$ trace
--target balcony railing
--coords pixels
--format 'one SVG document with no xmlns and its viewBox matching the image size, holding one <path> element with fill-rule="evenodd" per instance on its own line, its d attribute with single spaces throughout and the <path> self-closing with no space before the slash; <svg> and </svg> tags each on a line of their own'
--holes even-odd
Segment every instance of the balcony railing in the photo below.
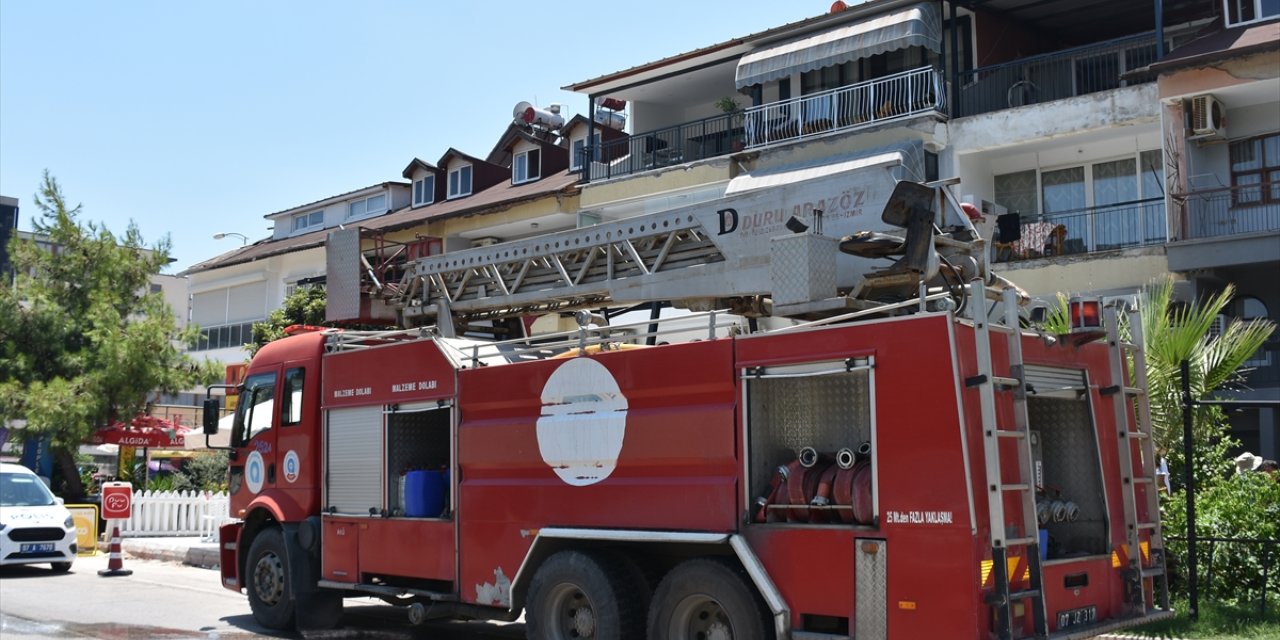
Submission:
<svg viewBox="0 0 1280 640">
<path fill-rule="evenodd" d="M 1086 254 L 1130 247 L 1164 244 L 1167 237 L 1165 198 L 1153 198 L 1023 218 L 1021 222 L 1021 239 L 1011 242 L 1001 242 L 998 237 L 995 244 L 997 261 L 1008 262 L 1056 256 Z"/>
<path fill-rule="evenodd" d="M 1154 74 L 1146 74 L 1121 80 L 1121 74 L 1146 66 L 1155 61 L 1155 35 L 1144 34 L 1016 60 L 963 72 L 959 77 L 956 116 L 968 116 L 1089 94 L 1095 92 L 1154 81 Z"/>
<path fill-rule="evenodd" d="M 833 131 L 865 127 L 929 112 L 945 112 L 945 97 L 940 74 L 929 66 L 919 69 L 840 88 L 749 108 L 744 111 L 699 120 L 603 143 L 598 150 L 585 150 L 583 155 L 592 154 L 595 162 L 584 163 L 586 181 L 600 180 L 693 161 Z"/>
<path fill-rule="evenodd" d="M 945 112 L 946 99 L 939 73 L 929 66 L 849 86 L 749 108 L 745 111 L 746 147 L 753 148 L 833 131 L 861 127 L 930 112 Z"/>
<path fill-rule="evenodd" d="M 1280 183 L 1264 183 L 1260 184 L 1197 191 L 1184 195 L 1186 216 L 1185 225 L 1186 238 L 1191 239 L 1218 237 L 1268 231 L 1280 231 Z"/>
<path fill-rule="evenodd" d="M 595 162 L 581 164 L 589 171 L 584 177 L 586 181 L 600 180 L 722 155 L 742 149 L 744 144 L 743 113 L 739 112 L 706 118 L 620 139 L 603 142 L 598 150 L 586 150 L 584 154 L 594 154 Z"/>
</svg>

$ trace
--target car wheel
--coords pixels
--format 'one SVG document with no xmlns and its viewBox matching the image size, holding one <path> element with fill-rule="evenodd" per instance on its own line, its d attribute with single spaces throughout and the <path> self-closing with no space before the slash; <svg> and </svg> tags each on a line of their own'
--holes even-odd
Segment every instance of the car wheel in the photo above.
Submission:
<svg viewBox="0 0 1280 640">
<path fill-rule="evenodd" d="M 246 567 L 246 584 L 250 606 L 255 619 L 265 627 L 278 630 L 293 628 L 295 616 L 294 602 L 291 598 L 290 568 L 281 530 L 277 528 L 269 528 L 261 531 L 252 543 Z"/>
<path fill-rule="evenodd" d="M 54 573 L 64 573 L 69 572 L 72 567 L 72 562 L 55 562 L 50 564 Z"/>
<path fill-rule="evenodd" d="M 539 567 L 530 584 L 526 612 L 526 620 L 529 637 L 550 640 L 626 640 L 643 637 L 644 613 L 637 596 L 630 587 L 631 574 L 607 556 L 574 551 L 562 551 L 553 555 Z"/>
<path fill-rule="evenodd" d="M 719 559 L 701 558 L 687 561 L 676 567 L 663 579 L 654 595 L 648 619 L 648 631 L 650 640 L 699 640 L 712 638 L 727 640 L 770 640 L 775 636 L 766 607 L 739 569 Z"/>
</svg>

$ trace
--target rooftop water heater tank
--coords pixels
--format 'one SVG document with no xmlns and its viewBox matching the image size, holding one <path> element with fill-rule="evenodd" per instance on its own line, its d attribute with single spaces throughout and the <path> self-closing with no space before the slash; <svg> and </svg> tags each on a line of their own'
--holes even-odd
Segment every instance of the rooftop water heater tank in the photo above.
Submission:
<svg viewBox="0 0 1280 640">
<path fill-rule="evenodd" d="M 515 123 L 531 126 L 537 126 L 544 129 L 553 130 L 560 128 L 564 123 L 564 118 L 559 113 L 559 105 L 553 105 L 548 109 L 543 109 L 533 106 L 530 102 L 522 101 L 513 108 L 513 119 Z"/>
<path fill-rule="evenodd" d="M 595 122 L 600 125 L 617 130 L 621 130 L 625 127 L 626 119 L 625 115 L 621 113 L 604 109 L 597 109 L 594 115 Z"/>
</svg>

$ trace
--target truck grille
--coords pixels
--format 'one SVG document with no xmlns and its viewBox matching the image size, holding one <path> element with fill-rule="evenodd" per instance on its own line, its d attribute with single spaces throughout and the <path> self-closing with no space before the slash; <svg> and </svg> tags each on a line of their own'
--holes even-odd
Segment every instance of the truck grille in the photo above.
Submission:
<svg viewBox="0 0 1280 640">
<path fill-rule="evenodd" d="M 11 530 L 8 535 L 10 539 L 16 542 L 43 542 L 60 541 L 69 533 L 64 529 L 52 527 L 41 527 L 39 528 L 24 528 Z"/>
</svg>

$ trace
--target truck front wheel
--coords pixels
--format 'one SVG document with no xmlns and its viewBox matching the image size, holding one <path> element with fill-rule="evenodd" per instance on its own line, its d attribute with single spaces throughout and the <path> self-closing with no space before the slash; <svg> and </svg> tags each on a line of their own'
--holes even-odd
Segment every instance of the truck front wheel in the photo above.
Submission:
<svg viewBox="0 0 1280 640">
<path fill-rule="evenodd" d="M 248 599 L 255 619 L 265 627 L 276 630 L 291 629 L 294 623 L 295 607 L 291 597 L 292 589 L 288 582 L 290 573 L 287 554 L 281 530 L 273 527 L 261 531 L 253 541 L 246 566 Z"/>
<path fill-rule="evenodd" d="M 630 573 L 616 563 L 606 554 L 594 554 L 575 551 L 561 551 L 548 558 L 536 572 L 529 586 L 526 619 L 528 637 L 549 640 L 629 640 L 643 637 L 644 614 L 637 593 L 631 593 Z"/>
<path fill-rule="evenodd" d="M 650 640 L 769 640 L 775 637 L 766 608 L 741 571 L 718 559 L 700 558 L 687 561 L 674 568 L 660 583 L 654 595 L 648 619 L 648 636 Z"/>
</svg>

